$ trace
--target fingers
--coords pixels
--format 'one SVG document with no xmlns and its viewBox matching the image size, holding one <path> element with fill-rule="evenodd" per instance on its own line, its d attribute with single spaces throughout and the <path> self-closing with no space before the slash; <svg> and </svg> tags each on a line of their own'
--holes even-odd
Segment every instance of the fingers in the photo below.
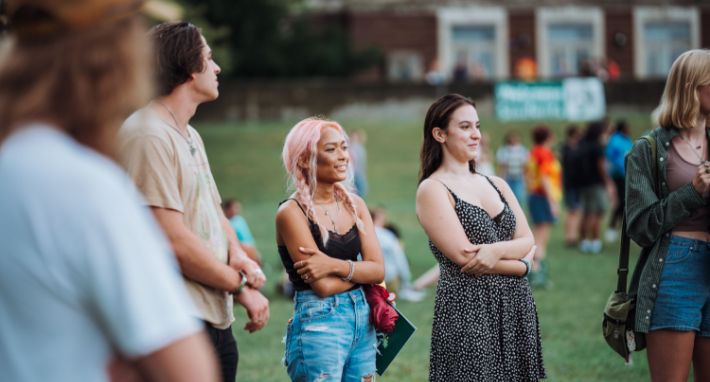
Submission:
<svg viewBox="0 0 710 382">
<path fill-rule="evenodd" d="M 476 264 L 478 260 L 474 258 L 463 266 L 462 268 L 461 266 L 461 272 L 466 273 L 467 273 L 472 269 L 473 269 Z"/>
<path fill-rule="evenodd" d="M 256 267 L 247 272 L 247 284 L 255 289 L 259 289 L 265 284 L 266 278 L 264 272 L 258 267 Z"/>
<path fill-rule="evenodd" d="M 526 255 L 524 258 L 525 259 L 529 261 L 531 261 L 534 257 L 537 247 L 536 245 L 533 245 L 531 249 Z"/>
<path fill-rule="evenodd" d="M 299 252 L 300 252 L 305 255 L 313 255 L 317 253 L 317 251 L 313 249 L 301 247 L 299 247 Z"/>
<path fill-rule="evenodd" d="M 469 253 L 469 254 L 478 252 L 480 250 L 481 246 L 482 245 L 473 245 L 471 246 L 463 249 L 464 254 L 465 253 Z"/>
</svg>

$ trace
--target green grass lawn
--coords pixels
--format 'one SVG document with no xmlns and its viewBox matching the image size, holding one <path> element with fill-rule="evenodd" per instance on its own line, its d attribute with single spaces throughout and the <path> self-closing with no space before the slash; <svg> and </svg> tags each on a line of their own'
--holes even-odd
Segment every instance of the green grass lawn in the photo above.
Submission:
<svg viewBox="0 0 710 382">
<path fill-rule="evenodd" d="M 260 332 L 249 334 L 241 329 L 246 321 L 244 311 L 238 306 L 234 331 L 238 339 L 240 352 L 239 381 L 288 381 L 281 363 L 286 323 L 292 313 L 292 302 L 274 293 L 274 282 L 278 278 L 281 268 L 274 240 L 274 216 L 279 202 L 287 197 L 286 178 L 280 162 L 280 152 L 286 132 L 296 121 L 286 123 L 214 124 L 196 124 L 207 146 L 212 169 L 223 198 L 237 197 L 243 201 L 243 212 L 250 225 L 266 264 L 265 269 L 270 280 L 265 292 L 271 303 L 271 319 L 267 327 Z M 564 247 L 559 225 L 554 230 L 548 253 L 552 285 L 548 289 L 535 291 L 541 328 L 545 362 L 550 381 L 645 381 L 649 379 L 644 352 L 636 354 L 633 366 L 628 366 L 607 347 L 601 335 L 601 315 L 607 297 L 615 286 L 618 244 L 606 245 L 602 255 L 584 255 Z M 375 122 L 341 121 L 345 129 L 363 128 L 368 134 L 369 173 L 370 193 L 366 199 L 370 206 L 385 206 L 390 212 L 391 218 L 402 230 L 408 256 L 415 277 L 434 265 L 435 261 L 428 248 L 427 240 L 417 221 L 414 208 L 422 116 L 414 116 L 411 123 L 401 121 Z M 434 290 L 430 289 L 425 300 L 418 303 L 399 302 L 398 306 L 419 329 L 387 371 L 380 381 L 427 381 L 428 359 L 432 319 Z M 515 128 L 528 143 L 530 123 L 503 124 L 484 117 L 482 129 L 489 134 L 494 148 L 499 145 L 505 132 Z M 624 115 L 637 133 L 649 126 L 647 114 Z M 552 126 L 560 138 L 565 124 L 555 122 Z"/>
</svg>

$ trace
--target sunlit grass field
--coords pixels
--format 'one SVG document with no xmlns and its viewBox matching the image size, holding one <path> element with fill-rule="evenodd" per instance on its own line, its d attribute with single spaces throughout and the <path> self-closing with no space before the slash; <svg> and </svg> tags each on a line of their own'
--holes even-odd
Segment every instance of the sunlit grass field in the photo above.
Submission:
<svg viewBox="0 0 710 382">
<path fill-rule="evenodd" d="M 274 216 L 279 202 L 287 197 L 286 178 L 280 162 L 280 152 L 286 132 L 297 120 L 284 122 L 232 123 L 196 123 L 205 142 L 212 169 L 223 198 L 238 197 L 243 203 L 243 213 L 250 225 L 266 264 L 265 270 L 270 278 L 265 293 L 271 302 L 271 319 L 265 330 L 252 334 L 242 330 L 246 317 L 242 308 L 238 306 L 234 331 L 239 344 L 240 359 L 238 381 L 288 381 L 285 370 L 282 366 L 283 346 L 282 341 L 287 321 L 292 313 L 292 302 L 275 293 L 275 284 L 281 269 L 274 239 Z M 635 354 L 634 365 L 628 366 L 605 345 L 601 332 L 602 310 L 609 294 L 615 286 L 619 244 L 606 244 L 602 255 L 585 255 L 563 246 L 561 224 L 554 230 L 548 253 L 552 285 L 547 289 L 534 291 L 540 320 L 545 363 L 550 381 L 649 381 L 645 353 Z M 418 167 L 418 156 L 422 132 L 422 116 L 411 116 L 411 120 L 377 121 L 370 119 L 340 120 L 346 130 L 361 128 L 367 132 L 368 165 L 370 192 L 366 199 L 369 206 L 386 206 L 393 221 L 401 228 L 413 274 L 418 276 L 436 263 L 427 246 L 427 240 L 416 219 L 414 205 Z M 434 289 L 430 288 L 424 301 L 416 303 L 399 302 L 398 306 L 418 328 L 414 336 L 379 381 L 427 381 Z M 532 123 L 503 124 L 491 118 L 483 118 L 482 129 L 489 135 L 493 151 L 498 147 L 506 131 L 515 130 L 528 142 Z M 622 116 L 629 121 L 636 136 L 649 127 L 649 116 L 644 113 L 635 112 L 630 114 L 612 113 L 612 120 Z M 549 123 L 561 140 L 566 122 Z"/>
</svg>

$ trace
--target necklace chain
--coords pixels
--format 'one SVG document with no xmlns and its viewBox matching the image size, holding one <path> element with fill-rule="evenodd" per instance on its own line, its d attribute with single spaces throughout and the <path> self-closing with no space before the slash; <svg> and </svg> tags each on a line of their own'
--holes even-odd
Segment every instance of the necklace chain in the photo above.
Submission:
<svg viewBox="0 0 710 382">
<path fill-rule="evenodd" d="M 697 146 L 693 146 L 690 141 L 689 139 L 682 135 L 680 135 L 680 138 L 689 146 L 691 150 L 690 151 L 698 158 L 699 162 L 699 164 L 703 164 L 707 161 L 703 159 L 703 155 L 704 156 L 702 151 L 700 153 L 697 151 L 702 150 L 703 145 L 701 144 Z"/>
<path fill-rule="evenodd" d="M 188 145 L 190 149 L 190 153 L 194 156 L 196 151 L 196 148 L 188 127 L 187 129 L 186 127 L 187 135 L 186 137 L 178 128 L 179 124 L 173 112 L 166 105 L 158 101 L 154 101 L 161 106 L 169 113 L 175 123 L 175 127 L 169 123 L 167 124 L 171 127 L 184 139 Z"/>
<path fill-rule="evenodd" d="M 335 220 L 329 213 L 328 209 L 326 207 L 322 207 L 325 215 L 330 221 L 332 226 L 332 231 L 337 232 Z M 339 215 L 339 205 L 337 197 L 335 199 L 336 209 L 336 213 L 335 217 L 337 218 Z"/>
</svg>

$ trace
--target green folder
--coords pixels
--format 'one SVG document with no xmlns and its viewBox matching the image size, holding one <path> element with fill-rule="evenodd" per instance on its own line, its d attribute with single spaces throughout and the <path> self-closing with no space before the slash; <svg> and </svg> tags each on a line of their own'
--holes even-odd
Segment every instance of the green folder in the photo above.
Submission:
<svg viewBox="0 0 710 382">
<path fill-rule="evenodd" d="M 378 342 L 376 362 L 376 371 L 381 376 L 416 330 L 416 328 L 395 306 L 395 309 L 399 315 L 391 334 L 377 333 Z"/>
</svg>

